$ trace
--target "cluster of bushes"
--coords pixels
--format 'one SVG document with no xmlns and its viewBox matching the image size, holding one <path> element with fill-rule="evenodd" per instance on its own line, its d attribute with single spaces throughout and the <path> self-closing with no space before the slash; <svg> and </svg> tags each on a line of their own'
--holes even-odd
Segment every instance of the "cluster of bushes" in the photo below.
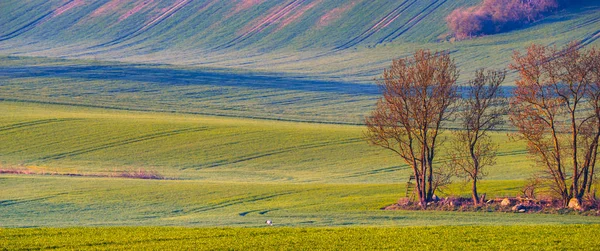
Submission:
<svg viewBox="0 0 600 251">
<path fill-rule="evenodd" d="M 131 169 L 121 172 L 116 175 L 112 175 L 115 177 L 129 178 L 136 179 L 156 179 L 161 180 L 166 178 L 157 172 L 152 170 L 148 170 L 141 168 L 135 169 L 131 168 Z"/>
<path fill-rule="evenodd" d="M 561 6 L 565 6 L 567 1 L 549 0 L 484 0 L 481 4 L 468 8 L 459 8 L 453 11 L 447 18 L 447 24 L 457 39 L 461 39 L 488 34 L 493 34 L 514 29 L 537 20 L 545 14 L 549 13 L 557 9 Z"/>
<path fill-rule="evenodd" d="M 600 201 L 594 195 L 583 197 L 581 205 L 577 208 L 564 207 L 561 200 L 551 198 L 537 199 L 518 197 L 491 199 L 475 205 L 470 198 L 452 197 L 442 198 L 428 203 L 428 207 L 424 208 L 413 202 L 408 198 L 400 198 L 398 203 L 382 208 L 384 210 L 419 210 L 442 211 L 473 212 L 495 212 L 518 213 L 533 213 L 556 214 L 571 214 L 591 216 L 600 216 Z"/>
</svg>

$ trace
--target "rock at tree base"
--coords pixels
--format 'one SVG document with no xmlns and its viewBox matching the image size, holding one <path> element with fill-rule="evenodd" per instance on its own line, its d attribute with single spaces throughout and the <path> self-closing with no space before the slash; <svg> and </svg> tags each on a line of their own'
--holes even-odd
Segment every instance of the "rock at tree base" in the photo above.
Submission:
<svg viewBox="0 0 600 251">
<path fill-rule="evenodd" d="M 578 200 L 576 198 L 572 198 L 569 202 L 568 204 L 568 208 L 576 210 L 580 210 L 582 209 L 580 204 Z"/>
<path fill-rule="evenodd" d="M 527 207 L 521 204 L 518 204 L 513 207 L 512 206 L 512 211 L 515 212 L 520 212 L 522 213 L 527 211 Z"/>
</svg>

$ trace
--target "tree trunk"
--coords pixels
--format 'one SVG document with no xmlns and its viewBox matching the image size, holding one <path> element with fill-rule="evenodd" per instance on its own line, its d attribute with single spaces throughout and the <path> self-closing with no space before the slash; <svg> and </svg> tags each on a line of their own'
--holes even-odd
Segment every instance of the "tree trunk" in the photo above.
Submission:
<svg viewBox="0 0 600 251">
<path fill-rule="evenodd" d="M 477 206 L 479 203 L 479 197 L 477 191 L 477 180 L 475 177 L 472 181 L 472 197 L 474 205 Z"/>
<path fill-rule="evenodd" d="M 579 168 L 578 157 L 578 133 L 576 124 L 575 111 L 577 103 L 575 103 L 572 111 L 571 112 L 572 137 L 571 141 L 572 145 L 572 151 L 573 171 L 571 195 L 572 197 L 576 197 L 580 202 L 583 194 L 580 195 L 579 190 L 579 183 L 581 175 Z"/>
<path fill-rule="evenodd" d="M 420 205 L 422 208 L 426 208 L 427 207 L 426 192 L 426 188 L 425 173 L 422 173 L 419 178 L 421 183 L 419 187 L 419 197 Z"/>
<path fill-rule="evenodd" d="M 590 179 L 588 184 L 587 185 L 587 193 L 591 193 L 592 183 L 593 185 L 594 179 L 594 173 L 596 162 L 598 150 L 598 146 L 600 137 L 600 129 L 599 127 L 592 147 L 592 154 L 590 168 L 590 173 L 589 175 Z"/>
<path fill-rule="evenodd" d="M 434 191 L 433 190 L 433 172 L 432 163 L 428 163 L 429 168 L 428 177 L 428 181 L 427 179 L 428 185 L 427 196 L 426 201 L 428 202 L 432 200 Z"/>
</svg>

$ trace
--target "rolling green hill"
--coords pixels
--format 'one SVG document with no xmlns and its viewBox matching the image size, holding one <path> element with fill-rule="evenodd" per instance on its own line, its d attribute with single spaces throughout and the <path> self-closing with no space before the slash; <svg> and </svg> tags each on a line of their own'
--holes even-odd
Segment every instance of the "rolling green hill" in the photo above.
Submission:
<svg viewBox="0 0 600 251">
<path fill-rule="evenodd" d="M 369 146 L 363 138 L 364 126 L 301 123 L 188 115 L 173 115 L 156 113 L 113 111 L 103 109 L 5 102 L 0 102 L 0 143 L 0 158 L 5 168 L 24 167 L 40 172 L 48 172 L 110 175 L 131 169 L 143 168 L 157 171 L 166 177 L 218 181 L 305 183 L 404 183 L 412 171 L 391 153 L 376 147 Z M 500 145 L 498 165 L 489 169 L 489 180 L 525 180 L 536 170 L 527 158 L 524 143 L 507 140 L 507 132 L 498 132 L 493 135 L 495 141 Z M 444 163 L 445 155 L 443 151 L 437 155 L 440 163 Z M 451 135 L 447 134 L 448 141 L 452 140 Z"/>
<path fill-rule="evenodd" d="M 250 69 L 260 71 L 294 73 L 316 79 L 334 79 L 355 82 L 370 82 L 391 59 L 406 55 L 418 48 L 428 48 L 451 51 L 468 74 L 475 66 L 505 67 L 513 50 L 521 49 L 532 42 L 544 44 L 563 44 L 572 40 L 580 40 L 586 45 L 599 44 L 600 30 L 600 6 L 592 1 L 585 5 L 572 7 L 517 31 L 460 42 L 446 42 L 448 30 L 443 20 L 453 9 L 478 4 L 477 0 L 448 1 L 444 0 L 360 1 L 320 0 L 255 1 L 247 0 L 231 1 L 209 0 L 196 1 L 186 0 L 152 1 L 142 0 L 65 1 L 61 0 L 43 1 L 21 1 L 10 0 L 0 3 L 0 54 L 9 55 L 81 58 L 146 63 L 163 63 L 190 66 L 203 66 Z"/>
</svg>

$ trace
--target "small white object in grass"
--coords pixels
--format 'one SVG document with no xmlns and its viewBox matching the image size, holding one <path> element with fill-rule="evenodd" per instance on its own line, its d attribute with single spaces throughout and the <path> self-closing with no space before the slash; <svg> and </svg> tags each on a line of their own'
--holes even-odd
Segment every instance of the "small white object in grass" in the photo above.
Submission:
<svg viewBox="0 0 600 251">
<path fill-rule="evenodd" d="M 267 220 L 265 223 L 270 226 L 273 224 L 271 220 Z"/>
</svg>

